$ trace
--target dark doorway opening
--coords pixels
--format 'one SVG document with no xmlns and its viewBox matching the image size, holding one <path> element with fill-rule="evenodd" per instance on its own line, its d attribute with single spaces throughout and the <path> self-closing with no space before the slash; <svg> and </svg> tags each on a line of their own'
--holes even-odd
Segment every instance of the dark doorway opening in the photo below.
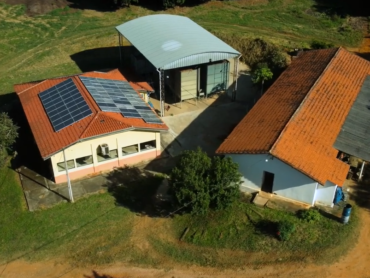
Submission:
<svg viewBox="0 0 370 278">
<path fill-rule="evenodd" d="M 274 174 L 266 171 L 264 171 L 263 176 L 263 180 L 261 188 L 261 190 L 268 193 L 272 193 L 274 177 Z"/>
</svg>

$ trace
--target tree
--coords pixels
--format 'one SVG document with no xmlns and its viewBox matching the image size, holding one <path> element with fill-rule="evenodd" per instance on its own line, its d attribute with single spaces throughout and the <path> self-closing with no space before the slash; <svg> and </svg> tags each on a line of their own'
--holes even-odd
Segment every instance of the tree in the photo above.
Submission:
<svg viewBox="0 0 370 278">
<path fill-rule="evenodd" d="M 0 113 L 0 166 L 2 166 L 7 156 L 7 152 L 11 147 L 14 143 L 16 139 L 18 136 L 18 131 L 17 133 L 18 128 L 6 113 Z"/>
<path fill-rule="evenodd" d="M 272 79 L 273 75 L 272 71 L 268 68 L 267 64 L 262 63 L 264 64 L 259 64 L 256 69 L 252 72 L 252 82 L 256 84 L 260 83 L 261 85 L 261 97 L 263 93 L 263 86 L 265 81 Z"/>
<path fill-rule="evenodd" d="M 179 161 L 176 166 L 172 171 L 170 176 L 171 180 L 171 188 L 175 196 L 177 202 L 179 206 L 187 206 L 192 214 L 206 214 L 211 209 L 224 209 L 231 205 L 239 196 L 239 188 L 241 181 L 241 176 L 238 170 L 238 165 L 229 158 L 225 158 L 217 157 L 211 158 L 199 148 L 195 151 L 184 151 Z"/>
</svg>

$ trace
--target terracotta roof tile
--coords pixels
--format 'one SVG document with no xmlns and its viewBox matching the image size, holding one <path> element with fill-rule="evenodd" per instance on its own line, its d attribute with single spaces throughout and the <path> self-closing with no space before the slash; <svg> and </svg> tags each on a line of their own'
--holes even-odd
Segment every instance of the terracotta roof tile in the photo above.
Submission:
<svg viewBox="0 0 370 278">
<path fill-rule="evenodd" d="M 295 60 L 293 64 L 287 69 L 239 124 L 220 147 L 217 153 L 269 153 L 302 172 L 322 184 L 329 181 L 341 186 L 345 179 L 349 166 L 336 158 L 338 151 L 332 147 L 367 75 L 370 75 L 370 63 L 363 59 L 341 48 L 339 49 L 321 50 L 305 52 Z"/>
<path fill-rule="evenodd" d="M 314 51 L 305 53 L 293 62 L 281 75 L 277 80 L 264 95 L 221 145 L 218 150 L 218 153 L 268 153 L 278 137 L 293 114 L 301 104 L 304 98 L 320 76 L 335 53 L 337 49 L 331 49 L 318 52 Z M 253 136 L 245 136 L 250 133 Z"/>
<path fill-rule="evenodd" d="M 156 124 L 149 124 L 141 119 L 125 118 L 120 113 L 106 112 L 101 111 L 99 107 L 81 82 L 77 75 L 69 77 L 63 77 L 36 82 L 14 85 L 14 88 L 19 97 L 39 150 L 42 157 L 46 158 L 66 147 L 79 141 L 80 140 L 126 129 L 145 129 L 164 130 L 168 129 L 166 125 Z M 56 85 L 70 78 L 74 81 L 74 82 L 92 111 L 92 115 L 85 118 L 55 133 L 38 95 L 39 93 Z M 92 72 L 81 74 L 83 76 L 127 81 L 119 70 L 114 70 L 107 73 Z M 152 91 L 152 87 L 143 81 L 140 87 L 137 83 L 129 82 L 134 89 L 137 90 L 144 88 Z"/>
</svg>

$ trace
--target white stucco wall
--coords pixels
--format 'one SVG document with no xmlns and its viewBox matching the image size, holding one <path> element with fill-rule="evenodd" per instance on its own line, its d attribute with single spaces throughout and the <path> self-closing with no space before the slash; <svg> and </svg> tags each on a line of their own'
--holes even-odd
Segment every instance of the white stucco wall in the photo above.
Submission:
<svg viewBox="0 0 370 278">
<path fill-rule="evenodd" d="M 333 203 L 334 198 L 337 186 L 329 181 L 328 181 L 323 185 L 325 186 L 318 184 L 317 187 L 315 199 L 315 202 L 325 205 L 331 206 Z"/>
<path fill-rule="evenodd" d="M 122 156 L 122 147 L 138 144 L 149 141 L 156 140 L 156 149 L 159 153 L 161 151 L 160 138 L 160 133 L 151 131 L 124 131 L 122 132 L 100 137 L 84 141 L 71 146 L 65 149 L 65 154 L 67 162 L 69 160 L 92 155 L 94 163 L 90 165 L 80 167 L 76 167 L 72 169 L 69 169 L 69 172 L 79 171 L 85 168 L 97 167 L 102 164 L 111 162 L 111 160 L 103 161 L 98 163 L 97 156 L 97 149 L 100 145 L 105 143 L 109 145 L 110 150 L 118 149 L 118 159 L 127 158 L 138 154 L 133 154 Z M 65 171 L 58 171 L 57 163 L 64 162 L 63 152 L 61 151 L 51 157 L 51 162 L 54 174 L 54 176 L 65 175 Z"/>
<path fill-rule="evenodd" d="M 317 184 L 315 181 L 298 171 L 276 158 L 271 159 L 271 156 L 266 154 L 260 154 L 252 155 L 242 154 L 228 155 L 235 162 L 239 164 L 239 170 L 243 176 L 242 191 L 244 187 L 255 190 L 260 190 L 263 179 L 264 171 L 266 171 L 274 174 L 273 193 L 288 198 L 312 205 L 314 204 L 315 193 Z"/>
</svg>

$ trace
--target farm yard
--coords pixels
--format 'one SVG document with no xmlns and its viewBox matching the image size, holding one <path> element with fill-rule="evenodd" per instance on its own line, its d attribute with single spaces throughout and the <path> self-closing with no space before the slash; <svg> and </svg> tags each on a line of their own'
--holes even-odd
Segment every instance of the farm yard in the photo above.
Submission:
<svg viewBox="0 0 370 278">
<path fill-rule="evenodd" d="M 312 222 L 303 220 L 296 212 L 275 208 L 260 208 L 250 203 L 248 198 L 242 199 L 225 211 L 211 213 L 205 217 L 197 217 L 185 213 L 157 215 L 152 203 L 152 198 L 164 176 L 143 175 L 135 168 L 118 168 L 107 178 L 120 190 L 103 193 L 80 199 L 73 204 L 63 203 L 52 208 L 28 213 L 18 174 L 11 169 L 10 162 L 0 170 L 0 277 L 104 277 L 108 278 L 149 277 L 258 277 L 364 277 L 368 272 L 370 218 L 366 184 L 351 189 L 351 201 L 354 205 L 350 225 L 343 225 L 338 220 L 339 214 L 329 217 L 325 212 Z M 103 69 L 119 67 L 118 37 L 114 27 L 129 20 L 149 14 L 166 13 L 187 16 L 244 54 L 243 41 L 260 38 L 279 47 L 284 53 L 299 48 L 309 48 L 314 40 L 360 52 L 369 49 L 360 43 L 368 27 L 367 18 L 330 12 L 312 0 L 238 1 L 211 1 L 195 7 L 177 7 L 162 12 L 135 5 L 117 10 L 104 11 L 73 5 L 61 0 L 52 5 L 46 1 L 0 0 L 0 110 L 9 111 L 19 103 L 13 91 L 13 84 Z M 287 220 L 295 224 L 295 231 L 288 242 L 279 241 L 276 235 L 276 223 Z M 117 185 L 123 179 L 123 186 Z"/>
</svg>

